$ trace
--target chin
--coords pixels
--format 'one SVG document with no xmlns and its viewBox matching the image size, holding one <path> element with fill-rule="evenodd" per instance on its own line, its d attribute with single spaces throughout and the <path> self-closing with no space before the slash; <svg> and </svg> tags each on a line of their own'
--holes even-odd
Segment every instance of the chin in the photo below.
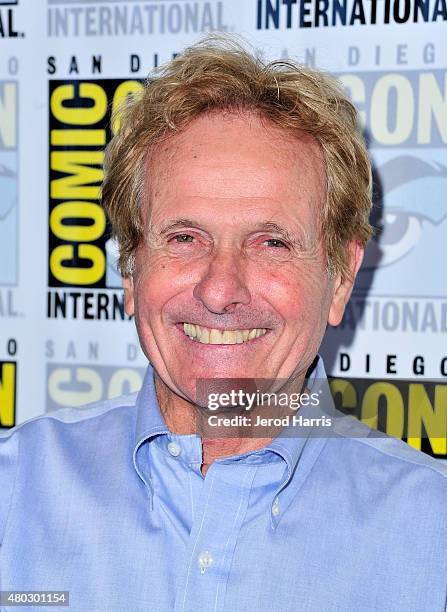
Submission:
<svg viewBox="0 0 447 612">
<path fill-rule="evenodd" d="M 249 369 L 245 366 L 242 365 L 239 367 L 233 365 L 229 366 L 225 366 L 205 368 L 191 371 L 189 372 L 188 376 L 194 380 L 203 379 L 223 379 L 246 378 L 268 378 L 268 373 L 260 367 L 254 367 Z"/>
<path fill-rule="evenodd" d="M 175 386 L 180 392 L 185 397 L 189 400 L 200 404 L 204 402 L 206 405 L 207 394 L 216 392 L 223 393 L 231 392 L 232 389 L 244 388 L 253 391 L 251 380 L 256 379 L 268 378 L 267 373 L 259 372 L 255 373 L 227 368 L 225 369 L 215 369 L 197 372 L 192 372 L 187 378 L 183 377 L 179 377 L 175 379 Z M 247 384 L 244 384 L 245 379 Z"/>
</svg>

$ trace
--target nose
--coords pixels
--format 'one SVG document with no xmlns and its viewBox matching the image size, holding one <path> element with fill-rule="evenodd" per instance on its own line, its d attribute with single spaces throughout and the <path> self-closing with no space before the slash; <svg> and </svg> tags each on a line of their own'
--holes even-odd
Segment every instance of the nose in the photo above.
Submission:
<svg viewBox="0 0 447 612">
<path fill-rule="evenodd" d="M 243 263 L 240 253 L 228 250 L 216 252 L 204 271 L 200 280 L 194 288 L 193 295 L 197 299 L 210 311 L 217 314 L 231 313 L 241 305 L 247 305 L 250 301 L 250 293 L 244 279 L 243 268 Z"/>
</svg>

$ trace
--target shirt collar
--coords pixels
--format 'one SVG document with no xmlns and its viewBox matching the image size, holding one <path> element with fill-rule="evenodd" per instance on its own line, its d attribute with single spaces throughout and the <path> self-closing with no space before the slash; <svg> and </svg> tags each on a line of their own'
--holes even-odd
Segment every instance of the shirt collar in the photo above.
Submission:
<svg viewBox="0 0 447 612">
<path fill-rule="evenodd" d="M 138 451 L 144 442 L 158 435 L 170 433 L 159 407 L 155 389 L 154 376 L 154 368 L 149 364 L 136 402 L 137 410 L 136 420 L 135 443 L 133 457 L 134 466 L 141 479 L 150 489 L 151 485 L 146 477 L 137 460 Z M 263 450 L 269 450 L 281 456 L 287 465 L 287 477 L 283 486 L 285 486 L 295 470 L 304 448 L 309 438 L 314 433 L 312 427 L 297 428 L 289 426 Z M 310 406 L 302 406 L 298 412 L 304 419 L 330 413 L 333 408 L 333 404 L 328 385 L 327 378 L 322 358 L 317 355 L 307 381 L 307 386 L 311 393 L 320 393 L 325 399 L 326 408 Z"/>
<path fill-rule="evenodd" d="M 141 389 L 137 397 L 136 406 L 137 404 L 137 414 L 135 438 L 135 446 L 137 447 L 145 440 L 159 434 L 169 433 L 169 430 L 161 413 L 156 394 L 154 378 L 154 369 L 149 363 L 146 372 Z"/>
<path fill-rule="evenodd" d="M 298 427 L 290 425 L 282 431 L 280 435 L 273 440 L 266 448 L 279 454 L 287 464 L 288 476 L 287 481 L 291 477 L 297 465 L 304 448 L 310 437 L 316 434 L 314 427 Z M 333 403 L 328 384 L 327 377 L 322 358 L 318 354 L 308 373 L 307 384 L 310 393 L 318 393 L 320 398 L 324 399 L 324 406 L 321 405 L 322 401 L 318 406 L 301 406 L 299 410 L 296 414 L 306 418 L 317 418 L 325 414 L 331 413 L 333 408 Z"/>
<path fill-rule="evenodd" d="M 151 510 L 153 502 L 153 493 L 148 471 L 143 464 L 144 458 L 139 450 L 145 442 L 158 435 L 164 434 L 168 434 L 169 430 L 160 411 L 155 389 L 154 376 L 154 370 L 149 363 L 146 372 L 141 389 L 137 396 L 136 405 L 137 410 L 133 456 L 133 462 L 136 472 L 147 488 L 150 498 Z"/>
</svg>

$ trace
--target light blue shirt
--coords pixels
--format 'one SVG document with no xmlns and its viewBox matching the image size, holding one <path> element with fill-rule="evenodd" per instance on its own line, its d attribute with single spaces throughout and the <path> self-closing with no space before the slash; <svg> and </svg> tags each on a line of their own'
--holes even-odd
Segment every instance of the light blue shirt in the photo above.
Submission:
<svg viewBox="0 0 447 612">
<path fill-rule="evenodd" d="M 4 590 L 69 590 L 71 611 L 220 612 L 369 612 L 440 612 L 446 609 L 447 573 L 447 478 L 445 467 L 392 437 L 375 437 L 369 429 L 347 416 L 339 432 L 330 436 L 279 437 L 262 450 L 215 461 L 203 478 L 201 471 L 201 441 L 197 435 L 173 435 L 168 431 L 157 404 L 150 366 L 140 393 L 80 409 L 64 409 L 19 425 L 0 440 L 0 589 Z M 320 359 L 315 377 L 326 376 Z"/>
</svg>

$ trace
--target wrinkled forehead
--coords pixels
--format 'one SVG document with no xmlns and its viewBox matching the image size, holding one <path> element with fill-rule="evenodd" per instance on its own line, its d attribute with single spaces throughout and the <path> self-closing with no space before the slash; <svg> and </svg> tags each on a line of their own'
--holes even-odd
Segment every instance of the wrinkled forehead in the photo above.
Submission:
<svg viewBox="0 0 447 612">
<path fill-rule="evenodd" d="M 145 203 L 152 208 L 160 201 L 169 202 L 175 207 L 180 198 L 193 198 L 211 203 L 217 199 L 238 199 L 242 205 L 276 201 L 292 208 L 294 204 L 314 208 L 312 218 L 318 217 L 326 194 L 326 177 L 323 154 L 320 145 L 312 136 L 303 132 L 291 133 L 254 113 L 246 112 L 215 112 L 202 115 L 190 122 L 186 128 L 156 144 L 148 153 L 145 163 Z"/>
</svg>

